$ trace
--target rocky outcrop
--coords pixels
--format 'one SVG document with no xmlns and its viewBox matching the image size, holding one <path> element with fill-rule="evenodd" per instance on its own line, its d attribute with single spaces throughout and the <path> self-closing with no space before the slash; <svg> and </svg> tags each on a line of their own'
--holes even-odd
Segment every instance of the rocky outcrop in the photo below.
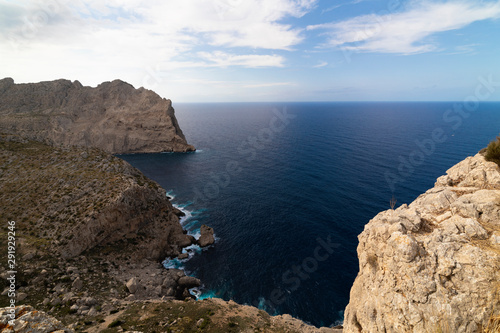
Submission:
<svg viewBox="0 0 500 333">
<path fill-rule="evenodd" d="M 30 332 L 45 333 L 53 332 L 62 333 L 69 333 L 75 331 L 66 327 L 61 322 L 41 311 L 38 311 L 29 306 L 24 305 L 13 308 L 0 308 L 0 326 L 1 332 L 10 333 L 26 333 Z"/>
<path fill-rule="evenodd" d="M 495 163 L 487 162 L 481 154 L 464 160 L 447 171 L 447 175 L 438 178 L 435 187 L 420 196 L 410 205 L 403 205 L 397 209 L 381 212 L 367 224 L 359 237 L 358 255 L 359 259 L 359 273 L 351 289 L 350 302 L 345 311 L 344 332 L 453 332 L 462 333 L 482 332 L 500 312 L 500 169 Z"/>
<path fill-rule="evenodd" d="M 215 240 L 214 235 L 214 229 L 205 225 L 200 226 L 200 236 L 197 242 L 202 247 L 208 246 L 214 244 Z"/>
<path fill-rule="evenodd" d="M 43 310 L 65 313 L 73 312 L 79 315 L 100 314 L 109 304 L 111 299 L 124 298 L 128 300 L 190 297 L 189 288 L 199 285 L 199 280 L 187 277 L 182 271 L 167 270 L 159 263 L 168 256 L 175 257 L 181 254 L 183 247 L 196 243 L 193 236 L 186 234 L 179 222 L 179 211 L 172 206 L 163 189 L 125 161 L 95 148 L 58 148 L 11 135 L 0 135 L 0 200 L 2 207 L 0 218 L 5 221 L 15 221 L 17 244 L 23 244 L 16 249 L 19 288 L 16 293 L 18 301 L 41 305 Z M 5 305 L 9 286 L 6 277 L 10 276 L 5 267 L 0 267 L 0 305 Z M 95 300 L 91 303 L 84 300 L 90 296 Z"/>
<path fill-rule="evenodd" d="M 10 312 L 10 308 L 0 308 L 0 332 L 17 333 L 47 333 L 51 332 L 56 333 L 85 332 L 95 333 L 100 332 L 135 332 L 139 333 L 158 332 L 269 332 L 306 333 L 341 333 L 342 329 L 326 328 L 327 327 L 317 328 L 287 315 L 272 317 L 262 310 L 230 301 L 225 301 L 221 299 L 207 299 L 200 301 L 188 300 L 141 301 L 127 302 L 122 303 L 119 308 L 114 308 L 106 314 L 94 315 L 87 315 L 83 323 L 80 318 L 67 318 L 68 327 L 66 327 L 53 317 L 43 312 L 34 310 L 31 306 L 18 306 L 15 311 L 18 317 L 15 321 L 15 331 L 8 323 L 6 315 Z M 75 310 L 79 306 L 74 305 Z"/>
<path fill-rule="evenodd" d="M 189 290 L 201 285 L 200 280 L 194 277 L 185 275 L 184 271 L 176 269 L 172 269 L 156 268 L 151 265 L 141 266 L 141 269 L 128 269 L 124 275 L 122 272 L 112 272 L 112 274 L 120 280 L 127 276 L 134 276 L 124 283 L 124 285 L 129 294 L 127 300 L 146 300 L 157 299 L 163 297 L 169 299 L 179 299 L 194 298 Z M 146 267 L 147 271 L 144 270 Z"/>
<path fill-rule="evenodd" d="M 0 132 L 20 135 L 24 137 L 58 146 L 73 146 L 96 147 L 113 154 L 193 151 L 194 147 L 188 144 L 177 122 L 171 101 L 161 97 L 152 91 L 142 88 L 136 89 L 128 83 L 118 80 L 103 83 L 95 88 L 83 86 L 77 81 L 62 80 L 25 84 L 15 84 L 11 78 L 0 79 Z"/>
<path fill-rule="evenodd" d="M 72 258 L 97 247 L 110 246 L 114 247 L 127 246 L 126 252 L 137 258 L 145 258 L 153 260 L 162 260 L 167 256 L 176 256 L 181 253 L 182 248 L 193 243 L 193 239 L 184 233 L 175 210 L 161 187 L 125 161 L 97 149 L 74 148 L 68 149 L 54 148 L 41 143 L 30 141 L 13 136 L 3 135 L 0 139 L 0 166 L 1 170 L 0 197 L 3 207 L 0 217 L 6 220 L 18 220 L 18 229 L 27 230 L 21 234 L 40 239 L 38 243 L 66 258 Z"/>
</svg>

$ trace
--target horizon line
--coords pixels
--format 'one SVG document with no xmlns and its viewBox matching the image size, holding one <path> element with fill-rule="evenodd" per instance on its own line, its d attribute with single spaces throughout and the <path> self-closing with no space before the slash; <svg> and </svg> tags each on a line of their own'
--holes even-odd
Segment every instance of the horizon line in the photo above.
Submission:
<svg viewBox="0 0 500 333">
<path fill-rule="evenodd" d="M 347 100 L 337 101 L 333 100 L 329 101 L 328 100 L 322 101 L 198 101 L 194 102 L 184 101 L 175 101 L 171 99 L 172 105 L 177 104 L 230 104 L 247 103 L 251 104 L 264 103 L 463 103 L 463 101 L 455 100 L 430 100 L 426 101 L 404 100 L 394 100 L 372 101 L 365 101 Z M 479 101 L 480 104 L 489 103 L 500 103 L 500 100 L 491 100 L 487 101 Z"/>
</svg>

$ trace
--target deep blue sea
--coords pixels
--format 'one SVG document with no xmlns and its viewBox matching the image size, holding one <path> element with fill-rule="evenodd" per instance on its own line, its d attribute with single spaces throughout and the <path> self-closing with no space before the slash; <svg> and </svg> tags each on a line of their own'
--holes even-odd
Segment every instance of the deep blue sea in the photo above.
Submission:
<svg viewBox="0 0 500 333">
<path fill-rule="evenodd" d="M 145 154 L 120 156 L 166 188 L 175 204 L 189 213 L 182 223 L 194 235 L 203 223 L 215 228 L 217 240 L 216 245 L 198 253 L 187 262 L 167 261 L 166 266 L 181 266 L 190 274 L 202 279 L 201 297 L 218 297 L 258 306 L 273 314 L 287 313 L 318 326 L 327 326 L 341 322 L 351 286 L 358 272 L 357 237 L 366 223 L 379 212 L 390 208 L 390 200 L 394 196 L 398 205 L 408 203 L 434 185 L 435 179 L 456 163 L 485 147 L 500 131 L 500 103 L 486 103 L 475 105 L 449 102 L 428 103 L 263 103 L 175 104 L 176 116 L 188 141 L 198 149 L 197 153 L 177 154 Z"/>
</svg>

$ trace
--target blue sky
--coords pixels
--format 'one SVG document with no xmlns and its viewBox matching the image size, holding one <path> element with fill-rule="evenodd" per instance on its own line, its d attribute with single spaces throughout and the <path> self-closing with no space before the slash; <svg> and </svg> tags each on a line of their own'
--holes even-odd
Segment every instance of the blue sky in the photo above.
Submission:
<svg viewBox="0 0 500 333">
<path fill-rule="evenodd" d="M 294 101 L 437 101 L 460 101 L 473 94 L 481 76 L 500 83 L 500 0 L 477 1 L 329 0 L 73 0 L 15 1 L 0 0 L 0 77 L 12 77 L 17 82 L 34 82 L 64 78 L 92 86 L 118 78 L 127 81 L 137 87 L 144 86 L 175 102 Z M 490 100 L 500 100 L 500 87 L 491 95 Z"/>
</svg>

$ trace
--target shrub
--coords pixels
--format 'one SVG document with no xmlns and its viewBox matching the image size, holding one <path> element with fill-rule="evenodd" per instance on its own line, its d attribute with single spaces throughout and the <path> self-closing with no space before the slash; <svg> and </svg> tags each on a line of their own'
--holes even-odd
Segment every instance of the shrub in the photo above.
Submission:
<svg viewBox="0 0 500 333">
<path fill-rule="evenodd" d="M 107 326 L 109 327 L 107 328 L 111 328 L 119 326 L 124 323 L 123 321 L 119 320 L 115 320 Z"/>
<path fill-rule="evenodd" d="M 488 161 L 494 162 L 498 165 L 500 166 L 500 136 L 498 136 L 496 140 L 489 143 L 487 147 L 484 152 L 485 159 Z"/>
</svg>

